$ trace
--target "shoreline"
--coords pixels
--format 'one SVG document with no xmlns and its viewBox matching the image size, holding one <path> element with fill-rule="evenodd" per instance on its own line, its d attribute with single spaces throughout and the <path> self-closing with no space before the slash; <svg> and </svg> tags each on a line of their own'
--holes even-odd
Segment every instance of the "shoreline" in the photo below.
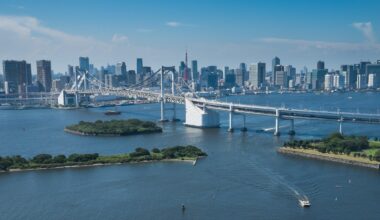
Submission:
<svg viewBox="0 0 380 220">
<path fill-rule="evenodd" d="M 24 169 L 20 168 L 14 169 L 10 169 L 6 171 L 0 171 L 0 174 L 3 173 L 27 172 L 32 171 L 52 170 L 61 169 L 84 168 L 97 167 L 102 166 L 121 165 L 134 164 L 138 164 L 164 162 L 181 162 L 192 163 L 197 160 L 203 158 L 201 157 L 196 157 L 198 158 L 190 159 L 182 159 L 178 158 L 172 159 L 152 160 L 135 161 L 127 162 L 102 163 L 86 164 L 65 165 L 58 165 L 55 167 L 50 167 L 28 168 Z"/>
<path fill-rule="evenodd" d="M 362 158 L 357 158 L 349 156 L 336 154 L 325 153 L 321 153 L 315 150 L 307 149 L 303 149 L 284 147 L 277 149 L 278 154 L 279 153 L 298 156 L 315 159 L 333 162 L 338 163 L 364 167 L 369 168 L 380 170 L 380 162 L 372 161 L 368 160 L 368 161 Z"/>
<path fill-rule="evenodd" d="M 156 133 L 161 133 L 164 131 L 155 131 L 139 132 L 127 134 L 123 135 L 124 134 L 94 134 L 77 131 L 71 129 L 65 128 L 64 127 L 64 132 L 75 135 L 82 136 L 90 136 L 107 137 L 121 137 L 133 135 L 151 134 Z"/>
</svg>

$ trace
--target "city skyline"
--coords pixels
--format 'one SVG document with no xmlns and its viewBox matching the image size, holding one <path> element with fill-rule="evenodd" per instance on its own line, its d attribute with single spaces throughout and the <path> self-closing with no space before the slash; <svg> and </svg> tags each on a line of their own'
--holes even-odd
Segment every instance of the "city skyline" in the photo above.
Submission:
<svg viewBox="0 0 380 220">
<path fill-rule="evenodd" d="M 225 2 L 220 5 L 218 0 L 198 1 L 198 4 L 166 0 L 158 2 L 138 1 L 116 1 L 108 5 L 106 1 L 67 1 L 53 5 L 43 3 L 48 1 L 39 0 L 38 3 L 25 1 L 1 1 L 0 6 L 0 60 L 26 60 L 32 64 L 32 69 L 35 70 L 35 62 L 42 59 L 51 60 L 54 71 L 65 73 L 68 64 L 76 64 L 78 56 L 90 57 L 95 66 L 125 62 L 128 68 L 136 69 L 136 58 L 143 57 L 144 61 L 154 68 L 164 65 L 176 65 L 185 58 L 185 50 L 189 50 L 189 60 L 198 60 L 198 66 L 216 65 L 221 68 L 225 66 L 236 67 L 242 62 L 249 64 L 259 62 L 270 63 L 273 57 L 278 56 L 284 65 L 291 64 L 299 69 L 306 65 L 309 69 L 315 68 L 316 61 L 324 60 L 328 69 L 339 69 L 339 65 L 353 63 L 363 60 L 373 62 L 380 58 L 380 46 L 378 36 L 380 15 L 375 12 L 380 3 L 371 1 L 336 1 L 332 3 L 327 1 L 294 1 L 285 3 L 277 1 L 269 1 L 265 3 L 257 1 L 247 2 L 243 1 Z M 357 5 L 372 5 L 363 12 L 356 10 Z M 60 7 L 60 13 L 54 10 Z M 318 20 L 313 15 L 317 13 Z"/>
</svg>

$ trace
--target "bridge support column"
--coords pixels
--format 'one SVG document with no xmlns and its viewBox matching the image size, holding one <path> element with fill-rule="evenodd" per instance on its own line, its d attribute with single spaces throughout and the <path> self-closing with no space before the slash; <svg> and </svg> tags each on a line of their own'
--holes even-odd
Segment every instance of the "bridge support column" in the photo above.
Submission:
<svg viewBox="0 0 380 220">
<path fill-rule="evenodd" d="M 234 131 L 233 126 L 233 109 L 232 104 L 230 104 L 229 115 L 229 128 L 228 130 L 229 132 L 233 132 Z"/>
<path fill-rule="evenodd" d="M 79 108 L 79 94 L 77 90 L 75 93 L 75 102 L 76 108 Z"/>
<path fill-rule="evenodd" d="M 173 114 L 172 121 L 174 122 L 179 121 L 181 120 L 177 119 L 176 112 L 176 103 L 173 103 Z M 172 81 L 171 85 L 172 95 L 175 96 L 175 84 L 174 73 L 170 74 L 172 75 Z"/>
<path fill-rule="evenodd" d="M 277 108 L 276 110 L 276 114 L 275 123 L 275 128 L 274 135 L 276 136 L 280 136 L 279 125 L 280 116 L 280 112 Z"/>
<path fill-rule="evenodd" d="M 339 121 L 339 132 L 342 136 L 343 134 L 342 125 L 343 121 L 342 117 Z"/>
<path fill-rule="evenodd" d="M 291 128 L 289 132 L 289 135 L 294 136 L 296 134 L 294 126 L 294 119 L 292 119 L 290 120 L 291 126 L 290 125 Z"/>
<path fill-rule="evenodd" d="M 165 122 L 168 120 L 165 120 L 165 116 L 164 99 L 164 89 L 163 80 L 164 70 L 162 67 L 161 73 L 160 84 L 161 82 L 160 95 L 160 99 L 161 111 L 161 115 L 160 120 L 161 122 Z"/>
<path fill-rule="evenodd" d="M 241 129 L 242 132 L 246 132 L 247 131 L 246 124 L 246 115 L 243 114 L 242 117 L 243 115 L 243 127 Z"/>
</svg>

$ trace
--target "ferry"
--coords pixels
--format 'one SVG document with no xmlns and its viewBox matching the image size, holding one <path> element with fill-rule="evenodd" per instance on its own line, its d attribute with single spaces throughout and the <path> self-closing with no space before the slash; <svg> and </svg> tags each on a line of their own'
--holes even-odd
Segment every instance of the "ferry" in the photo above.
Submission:
<svg viewBox="0 0 380 220">
<path fill-rule="evenodd" d="M 306 207 L 310 207 L 311 206 L 311 202 L 310 204 L 309 200 L 305 199 L 300 199 L 299 202 L 301 206 L 305 208 Z"/>
</svg>

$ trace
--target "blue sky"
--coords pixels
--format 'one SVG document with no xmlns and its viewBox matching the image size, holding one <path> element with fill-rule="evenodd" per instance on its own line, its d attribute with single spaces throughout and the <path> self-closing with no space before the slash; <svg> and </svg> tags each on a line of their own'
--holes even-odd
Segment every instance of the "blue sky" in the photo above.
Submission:
<svg viewBox="0 0 380 220">
<path fill-rule="evenodd" d="M 318 60 L 324 60 L 327 67 L 337 69 L 340 64 L 356 63 L 362 60 L 374 61 L 380 58 L 379 32 L 380 28 L 380 1 L 363 0 L 307 1 L 296 0 L 280 1 L 268 0 L 264 1 L 244 0 L 190 0 L 186 1 L 162 0 L 116 0 L 112 1 L 100 0 L 74 0 L 56 1 L 46 0 L 20 1 L 1 0 L 0 5 L 0 59 L 25 59 L 34 64 L 37 59 L 50 59 L 54 70 L 64 72 L 68 64 L 78 64 L 78 56 L 89 56 L 91 61 L 97 66 L 125 61 L 130 68 L 135 68 L 135 57 L 144 57 L 144 65 L 150 65 L 156 68 L 162 65 L 177 65 L 184 57 L 185 50 L 189 50 L 189 58 L 198 60 L 201 66 L 210 65 L 237 67 L 240 62 L 252 63 L 260 61 L 266 62 L 269 71 L 271 57 L 280 56 L 282 64 L 292 64 L 299 68 L 306 66 L 314 69 Z"/>
</svg>

